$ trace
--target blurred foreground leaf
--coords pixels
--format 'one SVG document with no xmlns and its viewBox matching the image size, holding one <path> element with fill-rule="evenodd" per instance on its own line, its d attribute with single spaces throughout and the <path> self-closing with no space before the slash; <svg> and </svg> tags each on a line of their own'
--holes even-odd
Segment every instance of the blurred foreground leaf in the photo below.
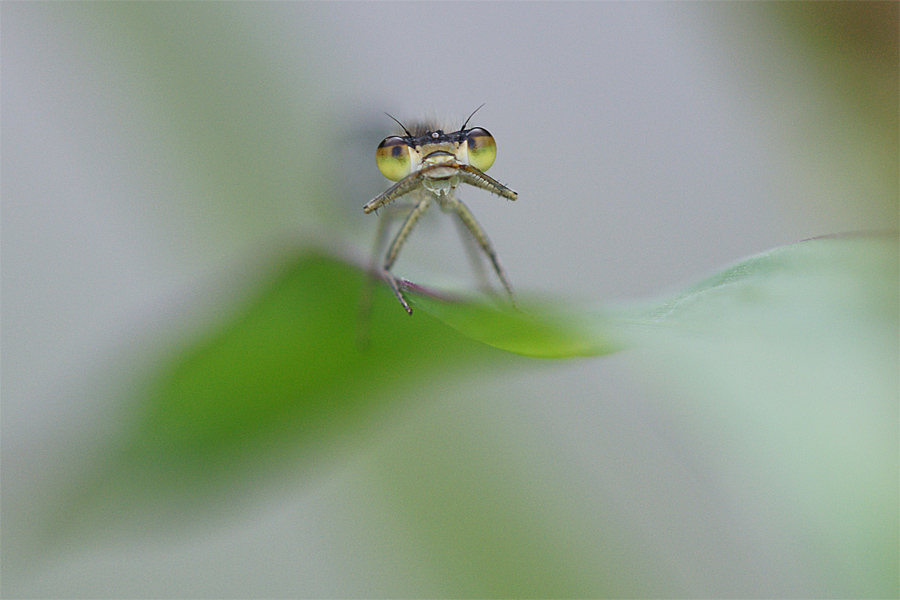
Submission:
<svg viewBox="0 0 900 600">
<path fill-rule="evenodd" d="M 897 342 L 897 238 L 889 236 L 850 236 L 805 241 L 758 255 L 733 266 L 669 299 L 619 310 L 593 311 L 560 310 L 551 304 L 530 304 L 522 311 L 444 298 L 408 284 L 406 293 L 417 310 L 411 318 L 401 311 L 383 285 L 378 287 L 367 347 L 360 347 L 357 305 L 365 277 L 356 267 L 311 251 L 287 259 L 280 275 L 228 323 L 182 351 L 144 385 L 137 408 L 133 438 L 121 460 L 121 472 L 140 474 L 141 487 L 153 481 L 165 487 L 180 482 L 196 490 L 201 483 L 229 480 L 239 474 L 239 466 L 295 455 L 300 445 L 311 451 L 347 433 L 348 427 L 397 402 L 396 391 L 429 375 L 473 365 L 485 368 L 509 356 L 490 347 L 535 357 L 569 357 L 606 354 L 627 345 L 672 347 L 702 339 L 749 343 L 765 357 L 768 346 L 829 347 L 849 355 L 848 361 L 870 360 L 879 363 Z"/>
<path fill-rule="evenodd" d="M 622 348 L 622 344 L 613 333 L 613 324 L 599 314 L 585 314 L 572 308 L 564 308 L 562 304 L 531 302 L 525 304 L 522 311 L 512 307 L 461 301 L 440 296 L 408 282 L 402 282 L 403 289 L 410 293 L 408 299 L 412 306 L 419 308 L 469 337 L 494 347 L 514 353 L 537 358 L 569 358 L 583 356 L 597 356 L 612 353 Z"/>
<path fill-rule="evenodd" d="M 514 353 L 543 358 L 557 358 L 608 354 L 627 345 L 642 345 L 678 334 L 694 337 L 702 331 L 714 339 L 746 334 L 748 324 L 765 325 L 768 334 L 776 333 L 778 337 L 799 335 L 814 344 L 828 340 L 840 344 L 839 334 L 846 330 L 861 332 L 873 329 L 880 333 L 897 332 L 898 311 L 897 235 L 849 235 L 811 239 L 762 253 L 738 263 L 672 297 L 618 309 L 585 310 L 561 309 L 555 304 L 526 304 L 523 311 L 452 300 L 426 291 L 412 284 L 405 284 L 410 303 L 474 339 Z"/>
<path fill-rule="evenodd" d="M 66 500 L 67 508 L 56 519 L 63 530 L 90 511 L 105 521 L 111 511 L 132 514 L 135 510 L 168 513 L 177 505 L 188 521 L 197 511 L 209 510 L 204 503 L 224 490 L 237 493 L 232 485 L 272 471 L 289 477 L 304 476 L 334 449 L 354 445 L 354 426 L 376 420 L 404 401 L 404 390 L 413 390 L 421 380 L 465 366 L 470 374 L 496 367 L 510 356 L 468 339 L 424 313 L 412 319 L 399 307 L 391 294 L 380 286 L 376 291 L 366 344 L 360 342 L 361 326 L 358 307 L 364 283 L 362 271 L 341 261 L 311 250 L 286 256 L 278 274 L 260 293 L 215 329 L 168 358 L 142 381 L 127 417 L 133 424 L 120 449 L 107 451 L 94 477 L 80 480 L 78 498 Z"/>
<path fill-rule="evenodd" d="M 431 536 L 429 548 L 452 577 L 451 595 L 497 597 L 544 596 L 548 597 L 685 596 L 897 597 L 900 554 L 900 411 L 898 327 L 898 244 L 896 235 L 848 235 L 809 240 L 756 255 L 665 299 L 613 310 L 569 312 L 569 351 L 556 330 L 542 350 L 537 330 L 560 319 L 550 308 L 527 307 L 528 317 L 491 321 L 482 314 L 494 309 L 456 305 L 410 291 L 411 302 L 469 335 L 510 350 L 536 355 L 550 348 L 575 355 L 592 346 L 602 353 L 606 339 L 619 339 L 634 350 L 638 378 L 659 387 L 660 412 L 675 441 L 658 448 L 688 473 L 674 498 L 633 498 L 671 489 L 642 479 L 655 463 L 639 461 L 622 469 L 618 452 L 593 457 L 568 481 L 558 475 L 570 467 L 571 453 L 555 469 L 537 468 L 524 481 L 543 482 L 556 477 L 555 485 L 511 494 L 500 474 L 527 471 L 517 456 L 498 466 L 499 450 L 485 459 L 448 439 L 441 447 L 438 433 L 422 435 L 414 451 L 405 448 L 384 460 L 392 474 L 414 472 L 400 489 L 392 475 L 385 488 Z M 512 322 L 537 324 L 527 345 L 509 335 Z M 616 485 L 582 485 L 578 477 L 596 467 Z M 714 532 L 710 537 L 670 534 L 691 521 Z M 616 542 L 601 538 L 635 515 L 640 514 Z M 533 507 L 570 507 L 562 517 Z M 716 544 L 706 563 L 696 545 Z M 575 551 L 585 532 L 596 533 L 582 552 Z M 642 549 L 670 559 L 656 563 L 641 556 Z M 609 507 L 617 497 L 630 508 L 619 513 Z M 610 402 L 607 390 L 597 389 L 596 403 Z M 465 473 L 451 487 L 446 473 Z M 762 564 L 778 565 L 770 572 L 759 572 Z M 746 561 L 752 555 L 766 556 L 761 562 Z M 521 539 L 540 540 L 528 548 Z M 721 580 L 708 573 L 722 568 Z M 689 506 L 693 499 L 708 511 Z"/>
<path fill-rule="evenodd" d="M 630 309 L 621 324 L 629 330 L 632 343 L 646 349 L 650 364 L 671 394 L 669 410 L 686 418 L 720 467 L 718 481 L 749 521 L 742 526 L 772 531 L 759 541 L 760 546 L 782 544 L 779 563 L 789 572 L 804 574 L 795 589 L 779 595 L 819 597 L 897 597 L 900 586 L 900 391 L 897 374 L 900 361 L 898 240 L 896 234 L 835 236 L 804 241 L 766 252 L 741 262 L 663 302 Z M 745 595 L 744 590 L 723 588 L 712 595 Z"/>
<path fill-rule="evenodd" d="M 552 303 L 526 303 L 522 312 L 448 298 L 408 284 L 407 295 L 416 312 L 410 319 L 383 285 L 377 287 L 368 346 L 359 347 L 357 309 L 365 275 L 356 267 L 314 251 L 291 254 L 274 280 L 222 325 L 173 356 L 145 380 L 135 406 L 131 433 L 97 478 L 81 481 L 81 492 L 58 517 L 63 530 L 84 517 L 87 527 L 150 515 L 168 526 L 209 513 L 213 498 L 235 500 L 259 472 L 303 478 L 331 448 L 345 446 L 427 378 L 507 365 L 515 358 L 500 349 L 529 356 L 557 358 L 607 354 L 623 347 L 642 347 L 656 358 L 650 369 L 672 373 L 692 402 L 683 406 L 707 440 L 719 436 L 742 457 L 734 472 L 766 484 L 762 494 L 777 513 L 808 515 L 808 519 L 783 523 L 785 535 L 813 543 L 808 561 L 822 578 L 821 590 L 889 592 L 896 589 L 897 531 L 897 465 L 898 249 L 896 236 L 846 236 L 805 241 L 749 258 L 665 300 L 617 309 L 574 311 Z M 548 560 L 538 547 L 509 562 L 496 581 L 488 578 L 473 589 L 522 593 L 522 588 L 502 583 L 517 578 L 516 565 L 542 564 Z M 462 549 L 481 544 L 493 525 L 472 514 L 469 531 L 444 548 L 434 539 L 435 555 L 466 556 Z M 471 564 L 449 560 L 444 567 L 466 582 Z M 565 577 L 562 567 L 539 588 L 550 594 Z M 585 591 L 584 583 L 572 582 L 558 589 Z M 853 586 L 854 579 L 864 578 L 870 585 Z M 419 477 L 412 488 L 425 494 Z M 768 497 L 770 484 L 780 493 Z M 532 534 L 523 525 L 522 540 Z"/>
</svg>

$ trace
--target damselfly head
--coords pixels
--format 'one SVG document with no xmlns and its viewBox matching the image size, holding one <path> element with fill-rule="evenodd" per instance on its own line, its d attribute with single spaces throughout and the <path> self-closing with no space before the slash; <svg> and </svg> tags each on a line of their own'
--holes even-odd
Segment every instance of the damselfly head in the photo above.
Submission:
<svg viewBox="0 0 900 600">
<path fill-rule="evenodd" d="M 494 163 L 497 151 L 496 143 L 492 135 L 484 128 L 477 127 L 446 133 L 441 129 L 431 130 L 426 129 L 420 136 L 409 133 L 405 136 L 388 136 L 376 148 L 376 163 L 382 174 L 391 181 L 400 181 L 441 156 L 452 156 L 456 165 L 468 165 L 482 172 L 487 171 Z"/>
</svg>

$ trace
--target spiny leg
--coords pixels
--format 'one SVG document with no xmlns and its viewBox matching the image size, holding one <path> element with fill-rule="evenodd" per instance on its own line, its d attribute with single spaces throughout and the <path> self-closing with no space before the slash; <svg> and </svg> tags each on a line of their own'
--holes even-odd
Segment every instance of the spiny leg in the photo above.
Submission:
<svg viewBox="0 0 900 600">
<path fill-rule="evenodd" d="M 488 277 L 483 258 L 483 253 L 480 246 L 462 220 L 458 218 L 453 218 L 452 221 L 464 247 L 466 255 L 478 282 L 479 288 L 486 293 L 491 293 L 494 289 Z"/>
<path fill-rule="evenodd" d="M 512 287 L 504 271 L 499 262 L 498 257 L 486 233 L 476 220 L 473 214 L 463 202 L 452 196 L 443 199 L 443 206 L 455 212 L 461 221 L 473 236 L 490 260 L 498 277 L 509 295 L 514 305 L 516 304 Z"/>
<path fill-rule="evenodd" d="M 426 211 L 430 204 L 430 198 L 426 197 L 417 204 L 414 209 L 410 212 L 393 241 L 383 264 L 382 270 L 399 301 L 409 315 L 412 315 L 412 310 L 401 293 L 396 279 L 390 271 L 398 256 L 399 252 L 419 218 Z"/>
<path fill-rule="evenodd" d="M 371 253 L 368 271 L 369 275 L 365 280 L 358 308 L 358 317 L 357 340 L 359 346 L 364 347 L 368 345 L 369 319 L 371 312 L 372 302 L 376 280 L 380 278 L 380 272 L 376 265 L 377 257 L 381 251 L 388 233 L 390 224 L 401 217 L 406 218 L 411 211 L 415 209 L 415 205 L 401 204 L 383 207 L 383 212 L 379 215 L 375 238 Z"/>
</svg>

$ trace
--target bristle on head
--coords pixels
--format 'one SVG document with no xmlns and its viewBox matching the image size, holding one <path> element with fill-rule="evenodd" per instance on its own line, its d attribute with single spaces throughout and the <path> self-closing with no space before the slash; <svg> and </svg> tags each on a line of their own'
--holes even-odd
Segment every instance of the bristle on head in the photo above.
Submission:
<svg viewBox="0 0 900 600">
<path fill-rule="evenodd" d="M 413 123 L 410 127 L 410 131 L 412 135 L 417 137 L 426 135 L 427 133 L 439 130 L 447 131 L 446 129 L 435 120 L 427 120 L 425 121 L 418 121 Z"/>
<path fill-rule="evenodd" d="M 446 133 L 452 133 L 463 129 L 467 126 L 472 117 L 481 107 L 480 105 L 476 110 L 471 113 L 465 121 L 461 119 L 442 119 L 436 116 L 436 112 L 426 118 L 408 123 L 404 123 L 387 113 L 386 114 L 398 124 L 401 129 L 398 133 L 407 136 L 420 137 L 426 135 L 427 133 L 440 130 Z M 461 121 L 464 124 L 460 126 Z"/>
</svg>

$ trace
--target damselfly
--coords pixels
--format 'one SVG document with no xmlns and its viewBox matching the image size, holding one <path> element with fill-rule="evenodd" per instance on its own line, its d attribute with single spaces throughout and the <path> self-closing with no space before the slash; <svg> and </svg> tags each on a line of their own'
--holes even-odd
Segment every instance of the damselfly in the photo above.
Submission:
<svg viewBox="0 0 900 600">
<path fill-rule="evenodd" d="M 411 131 L 395 119 L 406 135 L 386 137 L 376 148 L 376 164 L 386 178 L 397 183 L 365 205 L 363 210 L 367 214 L 386 207 L 380 218 L 376 244 L 378 249 L 389 222 L 399 216 L 406 216 L 389 247 L 380 269 L 404 309 L 411 315 L 412 310 L 401 292 L 398 281 L 391 271 L 403 246 L 417 222 L 435 201 L 443 211 L 455 214 L 490 261 L 504 288 L 512 300 L 513 291 L 494 249 L 485 232 L 466 205 L 455 196 L 455 189 L 462 183 L 469 184 L 510 200 L 517 200 L 517 193 L 485 174 L 496 158 L 497 148 L 493 136 L 485 129 L 478 127 L 466 129 L 470 116 L 459 130 L 449 133 L 426 124 L 415 127 Z M 408 195 L 414 204 L 402 206 L 388 204 Z"/>
</svg>

